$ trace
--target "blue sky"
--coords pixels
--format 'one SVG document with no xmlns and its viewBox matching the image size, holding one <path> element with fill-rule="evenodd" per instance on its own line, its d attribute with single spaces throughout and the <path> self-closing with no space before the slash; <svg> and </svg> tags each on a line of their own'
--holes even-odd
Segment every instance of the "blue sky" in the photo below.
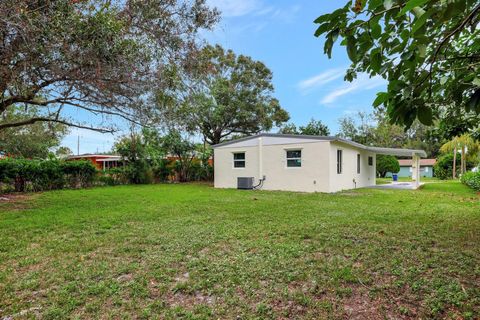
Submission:
<svg viewBox="0 0 480 320">
<path fill-rule="evenodd" d="M 327 124 L 333 134 L 338 132 L 338 118 L 361 111 L 372 111 L 371 104 L 377 92 L 385 89 L 387 83 L 377 77 L 371 79 L 364 75 L 359 75 L 358 79 L 352 83 L 342 81 L 345 71 L 350 63 L 344 48 L 337 45 L 334 49 L 332 59 L 323 54 L 324 39 L 314 37 L 315 25 L 312 21 L 321 14 L 330 12 L 343 5 L 345 1 L 331 0 L 314 1 L 270 0 L 207 0 L 222 11 L 222 19 L 213 32 L 206 32 L 202 35 L 212 44 L 217 43 L 238 53 L 244 54 L 263 62 L 272 70 L 276 96 L 283 107 L 290 113 L 291 121 L 298 125 L 306 124 L 312 117 Z M 115 136 L 82 130 L 72 130 L 62 143 L 70 148 L 76 153 L 77 147 L 77 136 L 80 135 L 80 153 L 93 153 L 99 151 L 108 151 L 115 140 Z"/>
</svg>

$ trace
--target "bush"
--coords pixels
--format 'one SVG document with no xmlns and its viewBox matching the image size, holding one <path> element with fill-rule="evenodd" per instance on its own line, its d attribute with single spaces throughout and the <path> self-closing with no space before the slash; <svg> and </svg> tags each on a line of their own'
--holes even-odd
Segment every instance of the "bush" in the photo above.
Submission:
<svg viewBox="0 0 480 320">
<path fill-rule="evenodd" d="M 394 156 L 388 155 L 377 155 L 376 162 L 376 166 L 377 174 L 382 178 L 386 176 L 387 172 L 389 172 L 396 173 L 400 171 L 400 168 L 398 160 Z"/>
<path fill-rule="evenodd" d="M 93 164 L 87 161 L 74 161 L 68 162 L 56 160 L 39 160 L 17 159 L 5 159 L 0 161 L 0 182 L 6 185 L 5 189 L 8 190 L 12 189 L 18 192 L 51 190 L 65 188 L 65 187 L 76 188 L 89 186 L 94 182 L 97 171 Z"/>
<path fill-rule="evenodd" d="M 203 163 L 199 161 L 193 161 L 189 169 L 188 176 L 188 180 L 191 181 L 209 181 L 213 179 L 213 167 L 207 164 Z"/>
<path fill-rule="evenodd" d="M 175 164 L 170 161 L 166 159 L 163 159 L 159 161 L 159 163 L 152 168 L 154 177 L 157 182 L 164 182 L 168 181 L 169 176 L 174 175 L 174 168 Z"/>
<path fill-rule="evenodd" d="M 461 176 L 461 182 L 464 184 L 477 191 L 480 191 L 480 172 L 467 172 Z"/>
<path fill-rule="evenodd" d="M 435 177 L 443 180 L 447 179 L 451 179 L 453 176 L 453 153 L 449 153 L 443 155 L 438 158 L 436 163 L 434 167 L 434 173 Z M 460 172 L 461 154 L 457 152 L 456 161 L 456 172 L 458 173 Z M 471 161 L 467 160 L 466 166 L 467 170 L 473 168 L 475 164 Z"/>
<path fill-rule="evenodd" d="M 129 183 L 136 184 L 148 184 L 153 183 L 153 172 L 150 165 L 144 160 L 136 160 L 136 161 L 129 163 L 125 166 L 123 168 L 125 176 Z"/>
</svg>

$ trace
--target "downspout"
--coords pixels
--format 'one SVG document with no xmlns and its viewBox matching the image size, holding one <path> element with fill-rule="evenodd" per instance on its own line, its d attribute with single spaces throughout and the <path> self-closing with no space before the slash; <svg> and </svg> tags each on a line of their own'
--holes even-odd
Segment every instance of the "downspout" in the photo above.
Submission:
<svg viewBox="0 0 480 320">
<path fill-rule="evenodd" d="M 258 162 L 259 160 L 258 167 L 258 179 L 261 180 L 263 179 L 263 142 L 262 137 L 259 137 L 258 140 Z"/>
</svg>

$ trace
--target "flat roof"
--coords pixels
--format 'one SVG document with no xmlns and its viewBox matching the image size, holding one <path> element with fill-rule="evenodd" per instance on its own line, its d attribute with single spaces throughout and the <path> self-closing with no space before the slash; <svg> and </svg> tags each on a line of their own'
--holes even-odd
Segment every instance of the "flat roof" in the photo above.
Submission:
<svg viewBox="0 0 480 320">
<path fill-rule="evenodd" d="M 82 154 L 80 155 L 71 155 L 66 158 L 69 159 L 84 158 L 88 158 L 95 157 L 102 158 L 117 157 L 117 155 L 105 154 Z"/>
<path fill-rule="evenodd" d="M 258 134 L 233 140 L 225 142 L 212 146 L 212 148 L 216 148 L 234 144 L 240 142 L 257 138 L 262 137 L 295 138 L 309 140 L 328 141 L 344 143 L 364 150 L 370 151 L 377 154 L 382 154 L 400 156 L 411 156 L 414 154 L 424 158 L 427 156 L 425 150 L 413 149 L 389 148 L 368 146 L 346 139 L 334 136 L 326 136 L 306 135 L 286 134 L 264 133 Z"/>
<path fill-rule="evenodd" d="M 421 159 L 420 162 L 420 166 L 431 166 L 435 165 L 436 161 L 436 159 Z M 412 160 L 410 159 L 399 159 L 399 165 L 402 166 L 411 166 L 412 164 Z"/>
</svg>

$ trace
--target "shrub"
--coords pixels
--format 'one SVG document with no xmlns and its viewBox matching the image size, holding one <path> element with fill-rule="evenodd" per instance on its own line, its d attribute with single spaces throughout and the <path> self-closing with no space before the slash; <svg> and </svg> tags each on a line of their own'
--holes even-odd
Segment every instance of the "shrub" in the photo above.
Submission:
<svg viewBox="0 0 480 320">
<path fill-rule="evenodd" d="M 136 184 L 149 184 L 153 182 L 153 172 L 149 164 L 144 160 L 140 159 L 129 163 L 125 166 L 123 168 L 126 177 L 129 183 Z"/>
<path fill-rule="evenodd" d="M 480 191 L 480 172 L 467 172 L 461 176 L 461 182 L 465 184 L 471 188 L 477 191 Z"/>
<path fill-rule="evenodd" d="M 438 158 L 436 163 L 434 167 L 434 171 L 435 177 L 443 180 L 447 179 L 451 179 L 453 175 L 453 153 L 449 153 L 443 155 Z M 461 158 L 461 154 L 457 152 L 456 161 L 456 172 L 459 173 L 460 169 Z M 474 162 L 467 160 L 466 166 L 468 170 L 474 167 Z"/>
<path fill-rule="evenodd" d="M 76 161 L 68 162 L 56 160 L 39 160 L 17 159 L 5 159 L 0 161 L 0 182 L 7 185 L 6 190 L 13 189 L 18 192 L 60 189 L 66 187 L 74 188 L 90 186 L 94 181 L 96 174 L 96 169 L 93 164 L 87 161 Z"/>
<path fill-rule="evenodd" d="M 376 162 L 376 166 L 377 174 L 381 177 L 385 177 L 386 173 L 389 172 L 396 173 L 400 171 L 400 168 L 398 160 L 394 156 L 388 155 L 377 155 Z"/>
<path fill-rule="evenodd" d="M 153 166 L 152 170 L 156 181 L 159 182 L 164 182 L 168 181 L 169 176 L 173 175 L 174 173 L 174 164 L 170 161 L 166 159 L 163 159 L 159 161 L 157 165 Z"/>
</svg>

